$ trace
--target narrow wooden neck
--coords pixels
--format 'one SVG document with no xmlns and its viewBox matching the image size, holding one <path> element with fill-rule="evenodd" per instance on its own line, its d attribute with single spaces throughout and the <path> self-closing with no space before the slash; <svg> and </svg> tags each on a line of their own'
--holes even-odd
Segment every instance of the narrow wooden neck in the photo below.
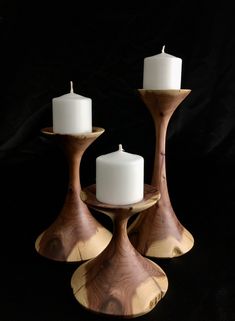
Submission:
<svg viewBox="0 0 235 321">
<path fill-rule="evenodd" d="M 154 166 L 152 178 L 152 185 L 156 187 L 161 191 L 164 184 L 166 184 L 166 177 L 165 156 L 166 136 L 168 124 L 172 113 L 171 114 L 158 116 L 159 117 L 155 117 L 156 142 L 155 153 Z"/>
<path fill-rule="evenodd" d="M 115 217 L 113 220 L 113 225 L 114 227 L 113 232 L 113 236 L 112 241 L 114 245 L 115 243 L 116 250 L 119 254 L 121 253 L 125 256 L 128 252 L 128 250 L 131 255 L 131 253 L 128 249 L 132 248 L 132 246 L 129 240 L 127 233 L 127 226 L 128 218 L 123 218 Z"/>
<path fill-rule="evenodd" d="M 162 195 L 165 190 L 167 194 L 167 192 L 165 162 L 165 146 L 167 129 L 169 121 L 173 113 L 183 100 L 187 97 L 191 90 L 186 89 L 182 90 L 148 90 L 140 89 L 139 91 L 141 98 L 150 112 L 152 116 L 155 125 L 156 137 L 155 157 L 154 164 L 154 168 L 152 178 L 152 185 L 158 188 Z M 160 202 L 161 202 L 163 198 L 162 196 Z"/>
<path fill-rule="evenodd" d="M 84 153 L 89 146 L 96 138 L 95 136 L 91 137 L 87 137 L 83 136 L 79 137 L 73 136 L 65 136 L 67 135 L 61 137 L 60 143 L 63 149 L 67 159 L 69 168 L 69 182 L 68 187 L 70 191 L 73 191 L 80 194 L 81 189 L 80 178 L 80 166 L 82 157 Z"/>
<path fill-rule="evenodd" d="M 128 219 L 126 218 L 120 218 L 116 216 L 115 216 L 113 220 L 114 227 L 113 236 L 114 237 L 119 239 L 120 237 L 121 239 L 127 237 L 127 225 Z"/>
<path fill-rule="evenodd" d="M 71 190 L 75 191 L 80 194 L 81 189 L 80 178 L 80 165 L 82 156 L 81 152 L 79 155 L 74 155 L 68 160 L 69 164 L 69 182 L 68 186 L 69 190 Z"/>
</svg>

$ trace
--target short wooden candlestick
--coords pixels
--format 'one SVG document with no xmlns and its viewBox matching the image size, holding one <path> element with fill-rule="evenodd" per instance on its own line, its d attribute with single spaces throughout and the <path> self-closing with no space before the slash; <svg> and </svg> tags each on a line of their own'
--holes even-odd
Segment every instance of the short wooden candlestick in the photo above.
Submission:
<svg viewBox="0 0 235 321">
<path fill-rule="evenodd" d="M 90 144 L 104 132 L 103 128 L 93 127 L 93 131 L 89 133 L 74 135 L 54 134 L 52 128 L 46 128 L 42 130 L 43 134 L 53 137 L 59 145 L 64 151 L 67 157 L 69 165 L 69 180 L 68 189 L 64 205 L 59 215 L 52 225 L 43 232 L 36 240 L 35 247 L 39 254 L 50 259 L 60 261 L 80 261 L 89 259 L 98 255 L 107 245 L 111 241 L 112 234 L 95 219 L 90 212 L 87 206 L 82 200 L 80 196 L 81 192 L 80 177 L 80 163 L 83 154 Z"/>
<path fill-rule="evenodd" d="M 154 168 L 152 178 L 152 186 L 156 186 L 159 190 L 161 194 L 161 198 L 157 204 L 145 212 L 140 213 L 138 217 L 131 225 L 128 230 L 129 238 L 133 245 L 141 254 L 152 257 L 170 258 L 182 255 L 189 251 L 193 247 L 194 241 L 193 236 L 185 229 L 176 216 L 172 207 L 168 192 L 165 163 L 165 148 L 166 134 L 169 121 L 174 111 L 189 94 L 191 90 L 184 89 L 180 90 L 151 90 L 139 89 L 139 93 L 141 98 L 151 113 L 155 125 L 156 137 Z"/>
<path fill-rule="evenodd" d="M 160 194 L 157 189 L 149 185 L 145 185 L 144 199 L 138 203 L 122 206 L 115 206 L 99 202 L 96 198 L 96 186 L 93 185 L 84 189 L 84 201 L 91 207 L 110 216 L 113 221 L 114 231 L 113 236 L 111 241 L 104 251 L 95 258 L 79 266 L 72 276 L 71 283 L 75 297 L 82 306 L 94 312 L 99 313 L 116 316 L 129 317 L 135 317 L 146 313 L 153 309 L 158 302 L 166 293 L 168 286 L 168 280 L 163 270 L 157 264 L 146 258 L 136 251 L 129 241 L 127 233 L 127 224 L 129 217 L 152 206 L 158 201 Z"/>
</svg>

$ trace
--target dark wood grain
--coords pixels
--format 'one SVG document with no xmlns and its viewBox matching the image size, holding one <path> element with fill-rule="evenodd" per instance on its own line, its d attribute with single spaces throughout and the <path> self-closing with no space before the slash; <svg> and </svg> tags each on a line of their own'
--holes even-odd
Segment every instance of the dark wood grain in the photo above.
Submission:
<svg viewBox="0 0 235 321">
<path fill-rule="evenodd" d="M 87 187 L 82 190 L 81 197 L 86 204 L 90 207 L 97 209 L 97 207 L 99 211 L 113 216 L 114 213 L 121 213 L 129 218 L 129 216 L 139 212 L 139 211 L 152 206 L 160 199 L 161 195 L 158 189 L 150 185 L 144 184 L 144 196 L 142 200 L 136 203 L 128 205 L 115 205 L 99 202 L 96 198 L 96 185 L 94 184 Z"/>
<path fill-rule="evenodd" d="M 121 206 L 117 208 L 112 205 L 101 203 L 95 199 L 95 187 L 94 185 L 84 190 L 87 204 L 100 211 L 109 215 L 113 220 L 114 231 L 112 240 L 103 252 L 97 257 L 82 265 L 74 272 L 71 283 L 75 297 L 84 307 L 95 312 L 111 315 L 130 317 L 141 315 L 150 311 L 166 293 L 168 286 L 168 280 L 163 270 L 156 264 L 148 259 L 143 257 L 132 245 L 129 240 L 127 233 L 127 226 L 128 218 L 138 211 L 151 206 L 157 202 L 159 198 L 159 191 L 155 188 L 145 185 L 145 196 L 142 201 L 130 206 Z"/>
<path fill-rule="evenodd" d="M 161 194 L 161 198 L 155 206 L 140 214 L 136 221 L 130 226 L 128 231 L 130 240 L 136 249 L 141 253 L 148 256 L 163 257 L 172 257 L 181 255 L 187 252 L 192 248 L 194 241 L 192 236 L 182 225 L 176 215 L 172 207 L 168 191 L 166 172 L 165 152 L 166 134 L 169 121 L 174 111 L 189 94 L 192 90 L 148 90 L 140 89 L 139 92 L 141 98 L 150 112 L 154 121 L 156 138 L 155 155 L 154 165 L 151 184 L 159 189 Z"/>
<path fill-rule="evenodd" d="M 54 260 L 65 261 L 75 261 L 84 260 L 95 256 L 101 252 L 107 245 L 111 238 L 111 233 L 102 226 L 91 214 L 87 206 L 82 200 L 80 196 L 81 191 L 80 176 L 79 172 L 81 159 L 83 154 L 90 144 L 105 131 L 101 128 L 94 127 L 93 132 L 80 135 L 68 135 L 54 134 L 51 127 L 44 129 L 43 133 L 54 138 L 56 143 L 63 149 L 68 160 L 69 172 L 69 179 L 67 195 L 62 209 L 57 218 L 38 238 L 36 242 L 36 249 L 41 255 Z"/>
</svg>

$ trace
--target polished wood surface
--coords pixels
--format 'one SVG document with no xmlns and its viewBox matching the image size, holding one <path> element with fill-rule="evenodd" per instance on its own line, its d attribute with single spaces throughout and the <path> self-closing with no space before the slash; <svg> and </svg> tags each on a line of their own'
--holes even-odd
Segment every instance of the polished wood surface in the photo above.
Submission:
<svg viewBox="0 0 235 321">
<path fill-rule="evenodd" d="M 165 294 L 168 288 L 168 280 L 164 271 L 155 263 L 141 255 L 132 245 L 129 240 L 127 233 L 127 223 L 129 218 L 134 214 L 155 204 L 160 199 L 160 194 L 158 190 L 149 185 L 145 185 L 145 195 L 143 200 L 137 203 L 123 206 L 116 206 L 98 202 L 95 197 L 95 185 L 86 188 L 83 192 L 83 196 L 87 204 L 95 209 L 108 215 L 112 218 L 114 229 L 112 240 L 102 253 L 95 258 L 81 265 L 74 273 L 71 279 L 71 284 L 75 298 L 84 307 L 94 312 L 109 315 L 127 317 L 135 317 L 146 313 L 152 310 Z"/>
<path fill-rule="evenodd" d="M 63 207 L 56 220 L 37 238 L 35 246 L 37 251 L 42 255 L 50 259 L 61 261 L 80 261 L 92 258 L 99 254 L 107 245 L 111 238 L 111 233 L 98 222 L 91 214 L 87 206 L 82 200 L 80 196 L 81 191 L 80 176 L 79 172 L 81 159 L 83 154 L 90 144 L 104 132 L 103 128 L 94 127 L 92 133 L 76 135 L 68 135 L 54 134 L 51 128 L 46 128 L 41 131 L 45 134 L 53 137 L 58 145 L 63 149 L 68 160 L 69 170 L 69 180 L 67 193 Z"/>
<path fill-rule="evenodd" d="M 190 250 L 194 243 L 193 235 L 181 224 L 172 207 L 168 191 L 167 183 L 165 159 L 166 155 L 165 150 L 166 136 L 169 120 L 176 109 L 191 92 L 189 89 L 173 90 L 149 90 L 139 89 L 139 93 L 141 98 L 150 112 L 154 121 L 156 138 L 155 155 L 154 165 L 151 184 L 159 189 L 161 194 L 161 198 L 157 204 L 147 210 L 147 212 L 140 213 L 139 217 L 133 223 L 128 230 L 129 237 L 132 243 L 137 250 L 144 255 L 155 257 L 169 258 L 182 255 Z"/>
</svg>

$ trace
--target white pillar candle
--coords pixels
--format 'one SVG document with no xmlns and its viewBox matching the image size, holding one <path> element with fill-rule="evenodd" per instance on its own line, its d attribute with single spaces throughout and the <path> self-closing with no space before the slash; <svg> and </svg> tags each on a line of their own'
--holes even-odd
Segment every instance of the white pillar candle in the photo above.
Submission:
<svg viewBox="0 0 235 321">
<path fill-rule="evenodd" d="M 63 95 L 59 97 L 53 98 L 52 103 L 53 112 L 52 110 L 53 122 L 53 132 L 61 134 L 79 134 L 83 133 L 92 132 L 92 103 L 91 99 L 77 94 L 73 92 L 73 85 L 71 81 L 71 89 L 70 93 Z"/>
<path fill-rule="evenodd" d="M 153 56 L 147 57 L 144 60 L 143 83 L 143 88 L 151 90 L 159 90 L 180 89 L 181 87 L 182 61 L 182 59 L 169 54 L 165 53 L 165 46 L 163 46 L 161 53 Z"/>
<path fill-rule="evenodd" d="M 122 148 L 122 145 L 119 145 L 119 150 L 106 155 L 102 155 L 96 158 L 96 197 L 98 201 L 114 205 L 125 205 L 135 203 L 140 201 L 143 199 L 144 189 L 144 160 L 142 156 L 125 152 Z"/>
</svg>

